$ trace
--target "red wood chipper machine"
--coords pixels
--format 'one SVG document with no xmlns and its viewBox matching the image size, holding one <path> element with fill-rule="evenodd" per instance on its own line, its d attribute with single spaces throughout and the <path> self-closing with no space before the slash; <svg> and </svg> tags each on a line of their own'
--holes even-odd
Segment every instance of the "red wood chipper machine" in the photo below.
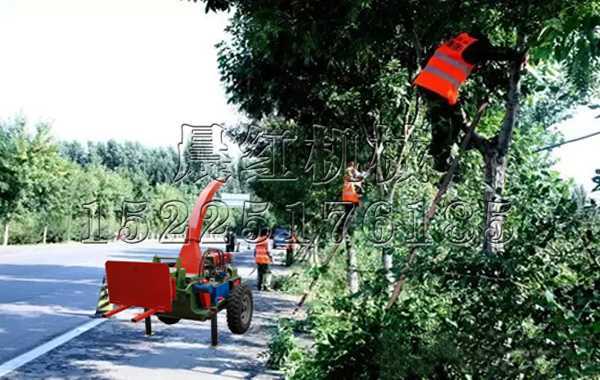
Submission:
<svg viewBox="0 0 600 380">
<path fill-rule="evenodd" d="M 144 312 L 137 314 L 132 319 L 133 323 L 145 320 L 146 334 L 151 335 L 151 316 L 155 314 L 162 323 L 174 324 L 183 319 L 188 319 L 200 321 L 211 320 L 211 330 L 212 344 L 217 345 L 217 313 L 226 308 L 227 325 L 233 334 L 244 334 L 250 326 L 253 312 L 253 302 L 251 290 L 242 283 L 237 271 L 232 265 L 232 253 L 212 248 L 202 251 L 200 245 L 203 221 L 213 196 L 224 183 L 219 180 L 213 180 L 202 192 L 198 198 L 188 223 L 187 236 L 177 259 L 154 256 L 153 262 L 107 261 L 105 265 L 109 300 L 116 307 L 111 311 L 105 313 L 103 317 L 109 317 L 132 307 L 144 308 Z"/>
</svg>

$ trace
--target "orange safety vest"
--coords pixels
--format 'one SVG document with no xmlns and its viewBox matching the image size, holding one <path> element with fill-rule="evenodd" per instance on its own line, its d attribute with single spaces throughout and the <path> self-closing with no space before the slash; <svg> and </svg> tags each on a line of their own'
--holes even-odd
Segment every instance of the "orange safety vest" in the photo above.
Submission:
<svg viewBox="0 0 600 380">
<path fill-rule="evenodd" d="M 424 68 L 420 72 L 413 83 L 438 94 L 447 100 L 451 106 L 457 103 L 459 89 L 462 84 L 468 77 L 474 66 L 463 59 L 462 54 L 466 48 L 478 40 L 466 33 L 462 33 L 449 41 L 439 46 Z"/>
<path fill-rule="evenodd" d="M 354 204 L 358 204 L 360 202 L 360 198 L 353 185 L 352 182 L 348 181 L 345 180 L 343 186 L 342 201 L 345 202 L 350 202 Z"/>
<path fill-rule="evenodd" d="M 271 262 L 270 255 L 269 257 L 268 250 L 268 240 L 266 237 L 261 241 L 257 242 L 255 249 L 255 260 L 256 264 L 270 264 Z"/>
</svg>

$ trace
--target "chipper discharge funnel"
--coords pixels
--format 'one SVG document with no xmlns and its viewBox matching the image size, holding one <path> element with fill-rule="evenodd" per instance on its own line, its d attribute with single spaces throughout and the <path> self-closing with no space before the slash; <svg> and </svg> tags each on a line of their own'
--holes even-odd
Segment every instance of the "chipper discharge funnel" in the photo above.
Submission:
<svg viewBox="0 0 600 380">
<path fill-rule="evenodd" d="M 105 265 L 109 299 L 115 307 L 112 311 L 105 313 L 103 317 L 109 317 L 129 308 L 137 307 L 145 310 L 132 318 L 132 322 L 146 321 L 146 333 L 151 334 L 150 316 L 156 315 L 161 322 L 172 325 L 183 319 L 188 319 L 200 321 L 211 320 L 212 340 L 213 345 L 217 345 L 217 313 L 226 308 L 228 326 L 233 334 L 244 334 L 250 326 L 253 310 L 253 302 L 251 290 L 242 283 L 237 271 L 232 265 L 232 253 L 211 248 L 202 253 L 200 242 L 203 220 L 210 202 L 223 183 L 215 179 L 200 194 L 188 223 L 187 237 L 176 262 L 154 256 L 153 262 L 107 261 Z"/>
</svg>

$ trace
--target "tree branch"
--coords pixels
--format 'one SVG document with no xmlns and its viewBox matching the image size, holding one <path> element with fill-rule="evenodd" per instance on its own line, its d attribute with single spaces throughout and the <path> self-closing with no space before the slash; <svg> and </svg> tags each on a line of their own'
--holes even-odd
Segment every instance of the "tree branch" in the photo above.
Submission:
<svg viewBox="0 0 600 380">
<path fill-rule="evenodd" d="M 508 164 L 508 153 L 519 110 L 520 77 L 523 61 L 515 60 L 511 65 L 509 85 L 506 103 L 506 114 L 501 129 L 489 145 L 484 157 L 485 165 L 485 216 L 483 249 L 488 254 L 500 254 L 503 250 L 503 243 L 496 240 L 502 239 L 502 230 L 505 216 L 499 214 L 504 187 Z M 518 35 L 519 46 L 525 41 L 522 37 Z"/>
<path fill-rule="evenodd" d="M 431 220 L 432 219 L 443 196 L 447 192 L 452 178 L 458 166 L 458 162 L 460 157 L 467 149 L 474 133 L 474 130 L 479 123 L 489 103 L 484 102 L 479 108 L 460 145 L 458 156 L 453 161 L 450 168 L 443 178 L 442 182 L 439 187 L 439 189 L 434 198 L 428 211 L 425 216 L 424 223 L 425 230 L 427 229 Z"/>
<path fill-rule="evenodd" d="M 475 129 L 487 107 L 488 103 L 486 102 L 479 107 L 478 111 L 470 125 L 461 143 L 459 153 L 454 159 L 449 169 L 446 173 L 432 202 L 424 218 L 423 227 L 425 233 L 428 229 L 431 221 L 443 196 L 447 191 L 454 174 L 458 166 L 458 161 L 468 146 Z M 394 284 L 394 288 L 391 296 L 385 308 L 388 309 L 395 303 L 401 292 L 406 281 L 406 272 L 412 264 L 416 256 L 417 246 L 413 246 L 409 252 L 408 259 L 397 282 Z"/>
<path fill-rule="evenodd" d="M 357 212 L 356 211 L 356 207 L 353 212 L 346 217 L 348 218 L 344 223 L 342 231 L 342 239 L 340 242 L 336 243 L 330 254 L 328 255 L 309 285 L 308 289 L 304 293 L 293 311 L 292 315 L 295 315 L 298 311 L 303 305 L 314 287 L 317 283 L 319 279 L 322 272 L 327 269 L 331 261 L 340 248 L 343 244 L 342 243 L 346 242 L 349 225 L 352 223 Z"/>
<path fill-rule="evenodd" d="M 506 116 L 504 120 L 503 125 L 498 136 L 498 142 L 497 147 L 498 155 L 502 157 L 507 154 L 512 136 L 519 108 L 519 86 L 521 67 L 522 63 L 520 62 L 514 61 L 511 66 L 509 88 L 507 99 L 507 105 Z"/>
</svg>

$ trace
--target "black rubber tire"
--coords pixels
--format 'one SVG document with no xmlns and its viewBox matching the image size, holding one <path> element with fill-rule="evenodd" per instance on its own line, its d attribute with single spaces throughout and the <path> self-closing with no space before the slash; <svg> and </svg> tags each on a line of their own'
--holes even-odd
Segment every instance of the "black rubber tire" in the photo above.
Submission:
<svg viewBox="0 0 600 380">
<path fill-rule="evenodd" d="M 246 332 L 250 326 L 253 313 L 253 299 L 251 290 L 245 285 L 241 284 L 233 289 L 227 301 L 227 321 L 228 327 L 233 334 L 242 334 Z"/>
<path fill-rule="evenodd" d="M 165 316 L 157 316 L 158 319 L 162 322 L 168 325 L 176 324 L 176 323 L 180 321 L 180 319 L 178 318 L 169 317 Z"/>
</svg>

